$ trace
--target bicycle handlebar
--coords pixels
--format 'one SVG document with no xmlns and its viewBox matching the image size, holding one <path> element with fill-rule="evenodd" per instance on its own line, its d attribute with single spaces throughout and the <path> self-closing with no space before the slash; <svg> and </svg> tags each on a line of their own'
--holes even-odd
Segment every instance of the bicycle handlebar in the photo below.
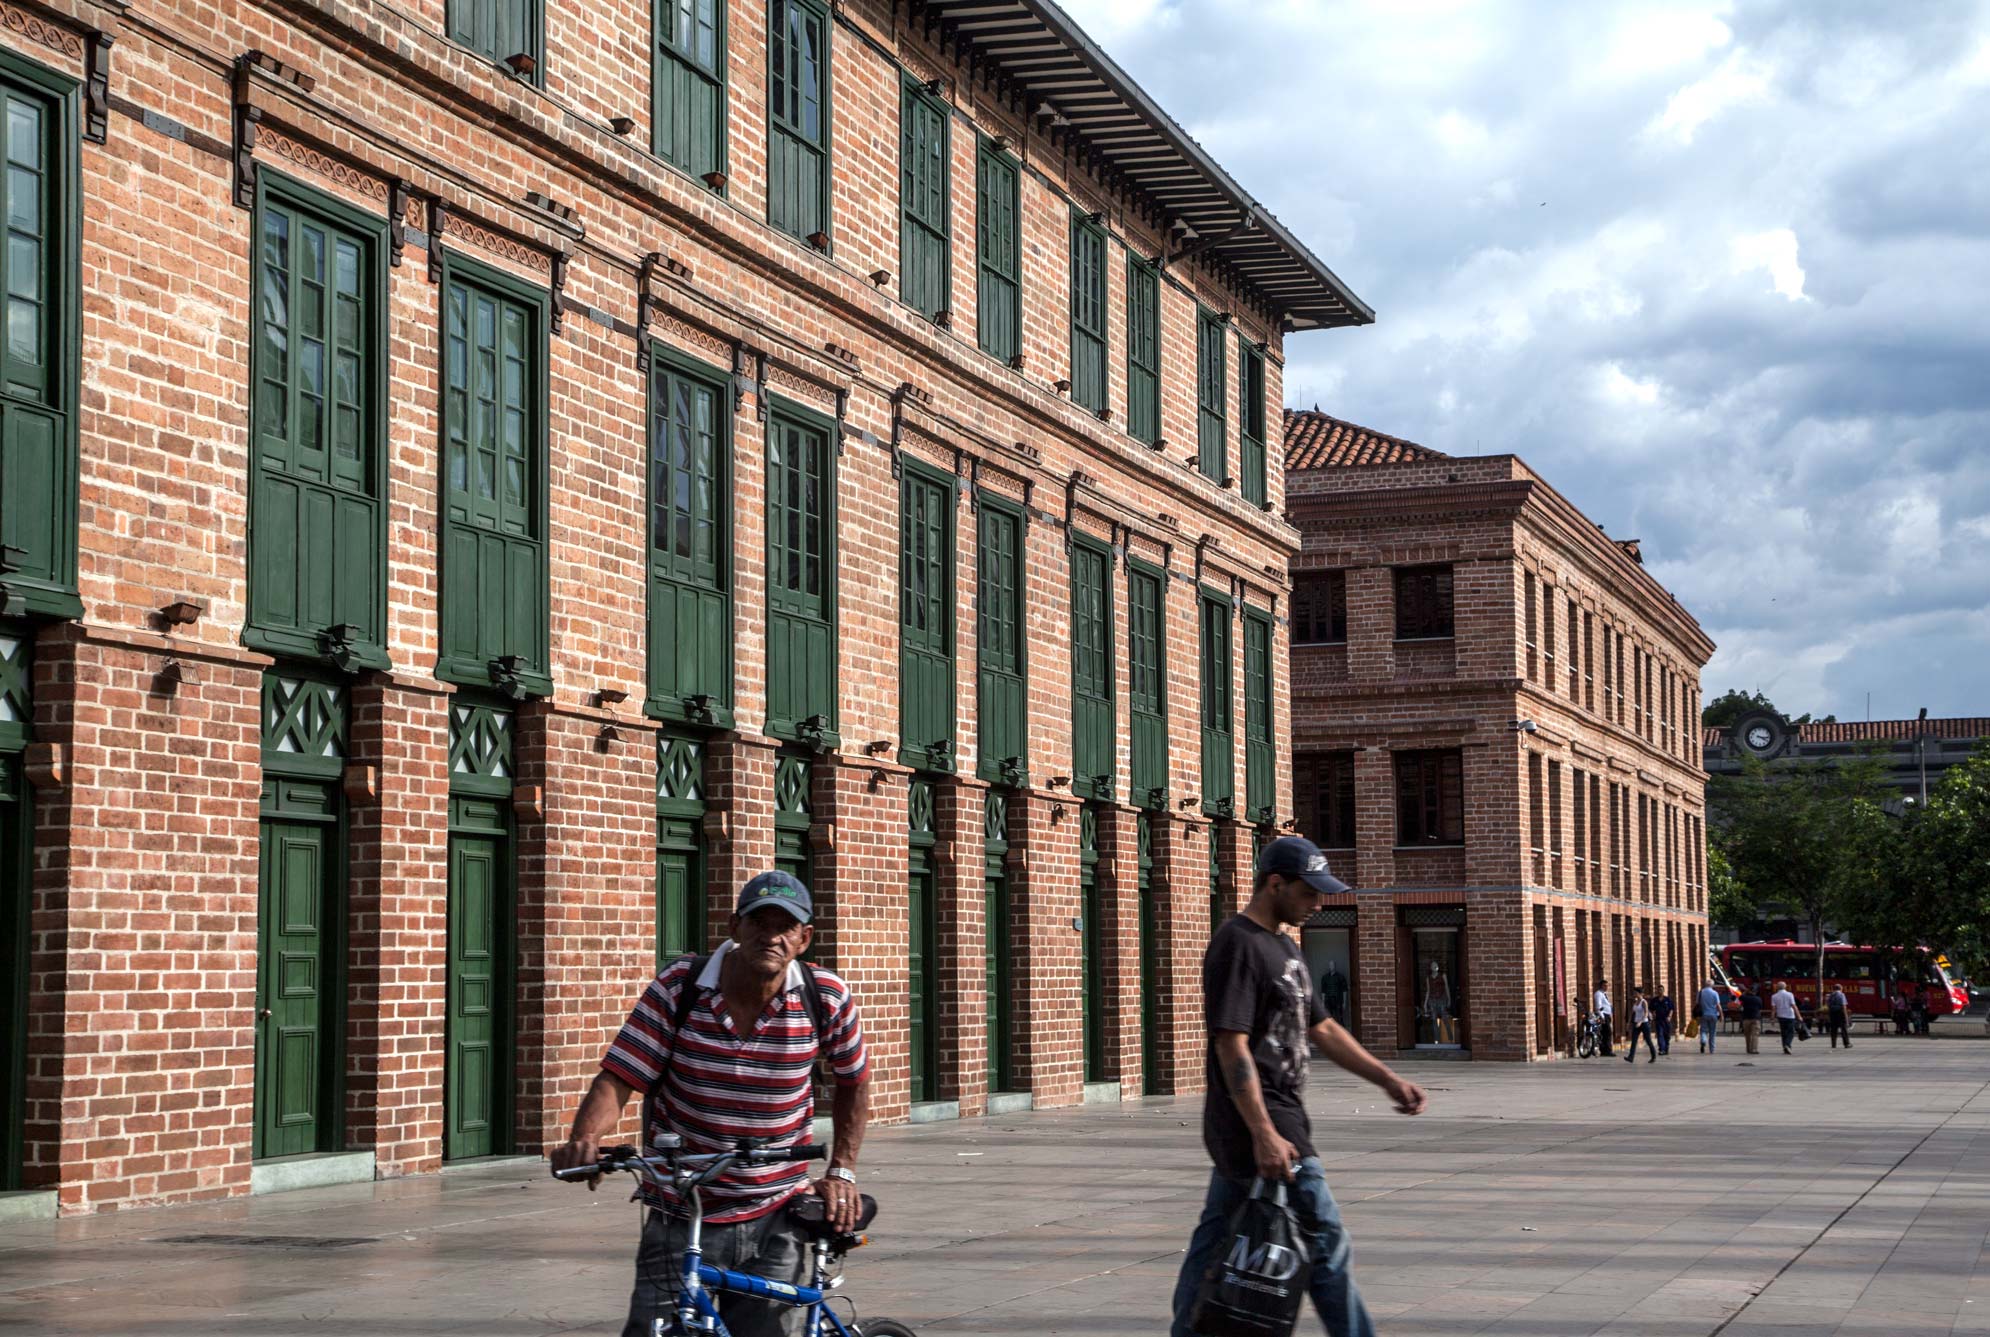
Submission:
<svg viewBox="0 0 1990 1337">
<path fill-rule="evenodd" d="M 763 1148 L 752 1146 L 716 1153 L 688 1153 L 670 1149 L 645 1158 L 634 1146 L 618 1146 L 604 1149 L 595 1164 L 550 1171 L 554 1178 L 571 1182 L 617 1171 L 642 1174 L 657 1162 L 675 1174 L 696 1168 L 708 1172 L 723 1160 L 728 1164 L 761 1165 L 826 1158 L 830 1149 L 826 1144 L 803 1144 L 780 1148 Z"/>
</svg>

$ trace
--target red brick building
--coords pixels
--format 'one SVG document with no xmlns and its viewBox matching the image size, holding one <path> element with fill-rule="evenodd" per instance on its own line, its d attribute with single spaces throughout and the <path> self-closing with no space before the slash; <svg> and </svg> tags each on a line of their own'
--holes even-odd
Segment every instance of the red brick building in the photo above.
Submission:
<svg viewBox="0 0 1990 1337">
<path fill-rule="evenodd" d="M 1254 833 L 1287 819 L 1285 570 L 1296 545 L 1276 468 L 1283 336 L 1369 320 L 1368 310 L 1057 11 L 1025 0 L 701 0 L 651 7 L 510 0 L 128 6 L 120 0 L 3 0 L 0 77 L 9 116 L 0 507 L 0 1184 L 11 1212 L 188 1200 L 537 1149 L 561 1135 L 608 1036 L 660 956 L 712 942 L 742 878 L 773 863 L 799 870 L 817 892 L 820 955 L 854 980 L 869 1022 L 884 1120 L 1198 1088 L 1202 1070 L 1191 978 L 1215 906 L 1232 903 Z"/>
<path fill-rule="evenodd" d="M 1565 1050 L 1572 1005 L 1607 977 L 1619 1001 L 1630 984 L 1669 988 L 1678 999 L 1701 973 L 1707 935 L 1699 673 L 1714 648 L 1692 617 L 1642 566 L 1635 541 L 1613 541 L 1516 456 L 1456 458 L 1314 412 L 1286 413 L 1287 512 L 1304 536 L 1292 573 L 1294 794 L 1300 827 L 1331 852 L 1356 890 L 1306 927 L 1305 950 L 1329 1002 L 1374 1050 L 1532 1060 Z"/>
</svg>

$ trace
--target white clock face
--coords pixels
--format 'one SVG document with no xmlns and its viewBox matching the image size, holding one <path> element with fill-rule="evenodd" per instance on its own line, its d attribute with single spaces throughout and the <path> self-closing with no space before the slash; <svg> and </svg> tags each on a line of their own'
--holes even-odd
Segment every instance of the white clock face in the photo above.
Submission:
<svg viewBox="0 0 1990 1337">
<path fill-rule="evenodd" d="M 1767 750 L 1773 741 L 1773 735 L 1767 724 L 1757 723 L 1748 729 L 1745 736 L 1745 741 L 1750 748 L 1757 751 Z"/>
</svg>

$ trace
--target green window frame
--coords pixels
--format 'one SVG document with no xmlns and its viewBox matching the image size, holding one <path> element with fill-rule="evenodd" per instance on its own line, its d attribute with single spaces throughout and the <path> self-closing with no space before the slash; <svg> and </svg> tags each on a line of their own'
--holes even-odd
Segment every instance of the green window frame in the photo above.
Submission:
<svg viewBox="0 0 1990 1337">
<path fill-rule="evenodd" d="M 725 0 L 653 0 L 651 147 L 659 157 L 696 177 L 727 170 L 727 45 Z"/>
<path fill-rule="evenodd" d="M 1022 507 L 983 496 L 977 504 L 977 717 L 979 724 L 978 775 L 988 782 L 1016 786 L 1026 783 L 1028 738 L 1026 604 L 1025 572 L 1027 524 Z"/>
<path fill-rule="evenodd" d="M 1275 627 L 1268 613 L 1246 605 L 1243 611 L 1245 688 L 1246 817 L 1260 826 L 1272 823 L 1275 815 L 1275 793 L 1273 655 Z"/>
<path fill-rule="evenodd" d="M 1228 483 L 1226 402 L 1227 366 L 1226 326 L 1222 317 L 1204 308 L 1199 308 L 1197 322 L 1197 384 L 1198 468 L 1205 476 L 1222 484 Z"/>
<path fill-rule="evenodd" d="M 440 424 L 442 472 L 442 651 L 436 675 L 462 685 L 495 687 L 511 695 L 550 694 L 548 526 L 548 366 L 549 293 L 495 269 L 445 250 L 441 286 L 443 367 Z"/>
<path fill-rule="evenodd" d="M 445 33 L 448 39 L 495 63 L 508 65 L 514 56 L 530 57 L 530 69 L 513 70 L 538 86 L 544 86 L 544 19 L 543 0 L 447 0 L 445 11 Z"/>
<path fill-rule="evenodd" d="M 1267 475 L 1265 354 L 1255 345 L 1240 339 L 1239 396 L 1239 417 L 1241 492 L 1245 501 L 1262 508 L 1269 506 Z"/>
<path fill-rule="evenodd" d="M 1159 280 L 1155 269 L 1143 260 L 1129 255 L 1127 267 L 1127 358 L 1128 402 L 1127 431 L 1136 439 L 1151 445 L 1159 440 L 1161 392 L 1160 375 Z"/>
<path fill-rule="evenodd" d="M 1020 174 L 1016 160 L 983 137 L 977 142 L 976 181 L 977 338 L 981 350 L 1009 364 L 1021 355 L 1021 285 L 1019 223 Z"/>
<path fill-rule="evenodd" d="M 251 407 L 252 445 L 249 528 L 249 597 L 243 643 L 268 653 L 332 663 L 341 668 L 386 669 L 386 460 L 388 381 L 386 290 L 387 221 L 273 172 L 261 172 L 257 183 L 252 264 Z"/>
<path fill-rule="evenodd" d="M 951 306 L 951 166 L 950 109 L 943 99 L 908 78 L 902 82 L 900 195 L 901 219 L 900 293 L 904 300 L 925 315 L 937 319 L 948 313 Z"/>
<path fill-rule="evenodd" d="M 1234 816 L 1234 716 L 1232 650 L 1233 605 L 1229 596 L 1204 589 L 1199 598 L 1200 644 L 1201 793 L 1204 814 L 1226 817 Z"/>
<path fill-rule="evenodd" d="M 815 0 L 770 0 L 768 30 L 769 62 L 768 115 L 769 137 L 768 192 L 768 222 L 778 229 L 827 250 L 830 231 L 831 128 L 831 27 L 827 9 Z"/>
<path fill-rule="evenodd" d="M 1106 231 L 1087 215 L 1073 211 L 1070 230 L 1070 397 L 1073 403 L 1100 414 L 1108 407 L 1107 366 L 1108 341 L 1106 249 Z"/>
<path fill-rule="evenodd" d="M 901 762 L 920 769 L 948 772 L 955 770 L 955 531 L 956 479 L 908 460 L 901 470 L 900 591 L 900 656 Z"/>
<path fill-rule="evenodd" d="M 837 524 L 835 446 L 837 427 L 832 419 L 787 400 L 772 397 L 766 439 L 768 518 L 767 606 L 769 619 L 767 732 L 774 737 L 821 746 L 837 744 Z"/>
<path fill-rule="evenodd" d="M 646 712 L 658 719 L 730 727 L 733 703 L 732 401 L 730 376 L 654 343 L 650 348 L 647 542 L 648 598 Z"/>
<path fill-rule="evenodd" d="M 1135 559 L 1128 560 L 1129 641 L 1130 799 L 1136 805 L 1165 812 L 1168 797 L 1169 745 L 1167 712 L 1165 606 L 1166 572 Z"/>
<path fill-rule="evenodd" d="M 1111 578 L 1113 554 L 1105 545 L 1085 538 L 1073 538 L 1070 548 L 1071 576 L 1071 629 L 1074 719 L 1073 752 L 1073 791 L 1081 798 L 1112 799 L 1114 783 L 1116 715 Z"/>
<path fill-rule="evenodd" d="M 78 441 L 81 200 L 75 82 L 9 52 L 0 51 L 0 96 L 6 111 L 5 161 L 0 166 L 0 211 L 5 214 L 6 244 L 0 248 L 0 546 L 0 613 L 80 617 L 83 609 L 77 593 Z"/>
</svg>

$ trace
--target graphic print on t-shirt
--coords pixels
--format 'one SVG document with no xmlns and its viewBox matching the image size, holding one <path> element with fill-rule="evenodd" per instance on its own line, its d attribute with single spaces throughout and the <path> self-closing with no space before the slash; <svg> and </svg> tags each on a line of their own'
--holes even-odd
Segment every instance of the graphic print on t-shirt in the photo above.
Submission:
<svg viewBox="0 0 1990 1337">
<path fill-rule="evenodd" d="M 1277 982 L 1280 1004 L 1268 1030 L 1258 1060 L 1260 1065 L 1278 1073 L 1278 1085 L 1294 1090 L 1303 1089 L 1308 1063 L 1307 1021 L 1311 990 L 1304 958 L 1294 957 L 1285 961 L 1282 975 Z"/>
</svg>

